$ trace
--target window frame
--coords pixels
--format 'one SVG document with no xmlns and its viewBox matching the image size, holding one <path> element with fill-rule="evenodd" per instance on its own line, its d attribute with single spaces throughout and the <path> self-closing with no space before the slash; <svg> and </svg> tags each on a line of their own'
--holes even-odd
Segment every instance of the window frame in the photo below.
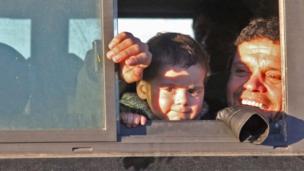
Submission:
<svg viewBox="0 0 304 171">
<path fill-rule="evenodd" d="M 118 87 L 112 85 L 116 85 L 115 77 L 114 64 L 108 60 L 105 59 L 103 63 L 99 65 L 103 65 L 103 68 L 104 80 L 102 80 L 104 88 L 102 88 L 104 96 L 104 109 L 101 110 L 105 116 L 105 131 L 103 128 L 77 129 L 65 129 L 65 128 L 57 130 L 0 130 L 0 143 L 18 143 L 25 142 L 23 143 L 36 142 L 34 143 L 43 142 L 84 142 L 107 141 L 116 141 L 117 138 L 116 133 L 116 123 L 117 107 L 115 106 L 115 102 L 117 99 L 118 94 L 112 92 L 116 92 Z M 114 16 L 113 9 L 116 4 L 116 0 L 99 0 L 100 7 L 101 11 L 100 17 L 102 25 L 102 31 L 101 35 L 102 39 L 101 47 L 103 55 L 100 57 L 104 57 L 107 50 L 107 45 L 113 37 Z"/>
<path fill-rule="evenodd" d="M 304 97 L 304 81 L 301 81 L 302 77 L 302 71 L 304 59 L 298 54 L 303 54 L 304 50 L 301 45 L 304 38 L 303 32 L 304 30 L 304 21 L 302 17 L 304 13 L 303 1 L 298 0 L 291 2 L 287 2 L 287 0 L 280 0 L 280 22 L 281 44 L 282 64 L 283 82 L 285 83 L 283 86 L 283 111 L 287 114 L 285 119 L 286 119 L 287 128 L 286 131 L 288 135 L 287 142 L 294 142 L 290 147 L 296 152 L 302 151 L 304 144 L 304 134 L 303 136 L 304 128 L 304 116 L 303 114 L 304 108 L 302 100 L 302 97 Z"/>
<path fill-rule="evenodd" d="M 301 9 L 303 9 L 303 1 L 297 0 L 292 3 L 287 3 L 286 0 L 281 0 L 281 17 L 280 15 L 281 23 L 281 27 L 283 31 L 281 32 L 282 42 L 281 40 L 282 45 L 281 49 L 283 55 L 287 57 L 283 59 L 283 67 L 285 78 L 284 77 L 285 85 L 284 89 L 285 91 L 284 106 L 286 112 L 298 117 L 304 119 L 304 115 L 303 114 L 304 108 L 301 97 L 304 97 L 304 81 L 300 81 L 302 77 L 301 72 L 302 67 L 301 65 L 304 61 L 299 54 L 303 54 L 304 52 L 303 48 L 301 46 L 301 41 L 304 37 L 303 33 L 304 27 L 304 20 L 300 18 L 304 13 Z"/>
<path fill-rule="evenodd" d="M 0 154 L 4 154 L 3 158 L 35 158 L 58 157 L 102 157 L 145 156 L 295 156 L 304 155 L 304 140 L 300 141 L 287 147 L 279 147 L 275 148 L 272 146 L 256 145 L 248 143 L 238 143 L 224 124 L 218 121 L 191 121 L 192 124 L 185 122 L 170 123 L 161 121 L 156 121 L 145 127 L 136 128 L 137 134 L 134 135 L 134 129 L 132 129 L 132 134 L 130 134 L 131 129 L 118 125 L 118 142 L 100 142 L 88 140 L 88 142 L 77 142 L 70 138 L 71 142 L 65 143 L 60 142 L 46 143 L 2 143 L 0 146 Z M 282 23 L 280 27 L 281 29 L 281 37 L 283 62 L 282 66 L 288 78 L 283 78 L 286 85 L 286 95 L 284 103 L 286 107 L 283 111 L 293 113 L 295 109 L 290 109 L 295 106 L 289 103 L 296 102 L 297 112 L 301 112 L 301 104 L 298 98 L 304 95 L 301 93 L 297 93 L 303 86 L 304 82 L 299 86 L 295 85 L 296 79 L 290 79 L 290 75 L 300 76 L 299 72 L 290 73 L 290 64 L 300 64 L 301 58 L 292 58 L 304 50 L 299 43 L 295 52 L 290 50 L 297 41 L 291 41 L 301 35 L 293 33 L 301 33 L 301 30 L 297 30 L 297 27 L 289 24 L 289 19 L 304 13 L 299 4 L 294 4 L 285 0 L 280 0 L 280 18 Z M 114 107 L 110 110 L 115 110 L 115 99 L 112 99 L 109 106 Z M 106 91 L 111 94 L 116 90 L 111 87 L 113 91 Z M 208 132 L 202 131 L 213 126 Z M 104 64 L 112 66 L 108 61 Z M 175 132 L 171 132 L 171 130 L 179 130 Z M 290 91 L 295 93 L 290 95 Z M 300 117 L 302 115 L 295 115 Z M 290 97 L 291 95 L 296 97 Z"/>
<path fill-rule="evenodd" d="M 223 132 L 227 127 L 218 121 L 191 121 L 191 126 L 187 127 L 183 122 L 179 123 L 171 123 L 159 121 L 153 121 L 150 125 L 134 130 L 134 128 L 128 128 L 121 126 L 120 139 L 122 142 L 131 143 L 151 143 L 159 145 L 160 144 L 165 143 L 189 143 L 194 145 L 196 142 L 203 145 L 210 143 L 219 144 L 223 142 L 226 143 L 232 143 L 226 146 L 228 147 L 221 149 L 231 154 L 242 155 L 250 151 L 259 155 L 286 155 L 294 155 L 303 154 L 304 141 L 302 140 L 304 137 L 299 138 L 294 142 L 287 141 L 285 144 L 271 146 L 269 154 L 267 150 L 269 146 L 263 145 L 257 146 L 247 143 L 241 143 L 234 141 L 235 137 L 227 132 Z M 287 2 L 286 0 L 279 0 L 280 35 L 282 64 L 281 65 L 283 76 L 283 112 L 287 113 L 286 120 L 288 135 L 300 135 L 304 128 L 304 124 L 301 123 L 296 126 L 287 126 L 295 123 L 292 122 L 294 117 L 303 118 L 300 113 L 302 108 L 297 108 L 294 106 L 301 106 L 301 99 L 298 97 L 304 97 L 304 87 L 304 82 L 301 82 L 299 87 L 297 80 L 300 80 L 301 74 L 295 70 L 294 65 L 298 64 L 298 70 L 301 69 L 301 65 L 304 61 L 298 54 L 304 54 L 298 52 L 302 50 L 300 40 L 303 40 L 304 36 L 300 38 L 296 36 L 301 35 L 301 31 L 296 24 L 288 24 L 288 19 L 292 22 L 296 14 L 298 16 L 296 21 L 299 21 L 300 17 L 304 10 L 303 6 L 299 5 L 300 1 L 296 3 Z M 297 52 L 288 50 L 294 48 L 294 44 L 298 45 L 296 51 Z M 218 151 L 216 146 L 210 145 L 214 152 Z M 231 151 L 229 149 L 230 147 L 234 148 L 234 146 L 239 146 L 239 148 Z M 199 132 L 199 130 L 205 130 L 211 127 L 208 132 Z M 203 154 L 209 150 L 197 152 Z M 293 68 L 295 71 L 290 72 L 289 68 Z M 304 31 L 304 21 L 301 27 Z M 191 145 L 186 147 L 192 149 Z M 298 11 L 294 9 L 298 7 Z M 292 105 L 295 101 L 296 105 Z M 196 136 L 198 132 L 200 136 Z M 173 133 L 170 131 L 174 129 Z M 290 97 L 291 94 L 293 98 Z M 294 113 L 299 113 L 295 115 Z"/>
</svg>

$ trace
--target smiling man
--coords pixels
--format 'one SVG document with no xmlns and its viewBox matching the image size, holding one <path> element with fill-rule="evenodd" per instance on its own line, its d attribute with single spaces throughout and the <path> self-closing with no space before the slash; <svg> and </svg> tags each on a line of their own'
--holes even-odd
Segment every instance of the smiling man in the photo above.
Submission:
<svg viewBox="0 0 304 171">
<path fill-rule="evenodd" d="M 232 62 L 227 89 L 227 100 L 229 106 L 244 105 L 254 106 L 266 111 L 270 111 L 266 114 L 268 118 L 277 118 L 279 112 L 282 110 L 282 93 L 281 70 L 281 61 L 279 35 L 279 26 L 277 18 L 272 18 L 270 19 L 256 19 L 251 21 L 249 25 L 242 30 L 236 41 L 237 50 Z"/>
</svg>

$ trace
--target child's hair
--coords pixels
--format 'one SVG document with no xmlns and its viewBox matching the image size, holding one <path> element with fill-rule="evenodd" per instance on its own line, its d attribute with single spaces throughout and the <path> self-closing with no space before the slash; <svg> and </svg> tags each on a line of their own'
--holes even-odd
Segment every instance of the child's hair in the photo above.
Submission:
<svg viewBox="0 0 304 171">
<path fill-rule="evenodd" d="M 148 44 L 149 50 L 152 54 L 152 61 L 149 67 L 144 71 L 143 76 L 143 80 L 148 81 L 155 78 L 159 73 L 163 66 L 179 66 L 185 68 L 187 68 L 194 65 L 199 64 L 208 72 L 209 70 L 209 56 L 206 51 L 206 50 L 201 47 L 200 44 L 190 37 L 190 36 L 178 33 L 160 33 L 150 39 L 147 44 Z"/>
</svg>

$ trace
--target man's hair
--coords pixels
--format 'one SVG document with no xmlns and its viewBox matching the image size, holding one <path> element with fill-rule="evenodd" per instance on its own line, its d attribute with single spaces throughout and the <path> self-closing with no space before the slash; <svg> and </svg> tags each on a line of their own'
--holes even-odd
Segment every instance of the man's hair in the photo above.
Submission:
<svg viewBox="0 0 304 171">
<path fill-rule="evenodd" d="M 279 41 L 280 37 L 278 36 L 280 35 L 279 30 L 279 22 L 277 17 L 273 17 L 269 19 L 258 18 L 253 20 L 243 29 L 238 37 L 235 42 L 236 47 L 237 46 L 246 41 L 249 41 L 258 38 L 267 38 L 273 41 Z"/>
<path fill-rule="evenodd" d="M 150 39 L 147 44 L 148 44 L 149 50 L 152 54 L 152 61 L 149 67 L 144 71 L 143 76 L 143 80 L 149 81 L 149 80 L 153 79 L 158 76 L 161 69 L 165 66 L 179 66 L 185 68 L 187 68 L 196 64 L 200 64 L 208 73 L 209 67 L 209 56 L 205 50 L 201 47 L 199 43 L 192 39 L 190 36 L 178 33 L 160 33 Z"/>
</svg>

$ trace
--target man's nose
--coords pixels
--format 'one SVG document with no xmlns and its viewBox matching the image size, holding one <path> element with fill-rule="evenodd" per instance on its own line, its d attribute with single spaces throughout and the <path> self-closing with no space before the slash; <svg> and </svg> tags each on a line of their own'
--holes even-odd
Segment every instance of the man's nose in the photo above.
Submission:
<svg viewBox="0 0 304 171">
<path fill-rule="evenodd" d="M 182 105 L 186 105 L 188 102 L 187 95 L 187 91 L 183 90 L 179 90 L 181 91 L 176 91 L 175 98 L 175 104 Z"/>
<path fill-rule="evenodd" d="M 252 74 L 246 82 L 245 81 L 244 87 L 245 89 L 255 92 L 265 92 L 266 90 L 266 88 L 264 84 L 264 80 L 263 80 L 261 75 L 259 74 Z"/>
</svg>

